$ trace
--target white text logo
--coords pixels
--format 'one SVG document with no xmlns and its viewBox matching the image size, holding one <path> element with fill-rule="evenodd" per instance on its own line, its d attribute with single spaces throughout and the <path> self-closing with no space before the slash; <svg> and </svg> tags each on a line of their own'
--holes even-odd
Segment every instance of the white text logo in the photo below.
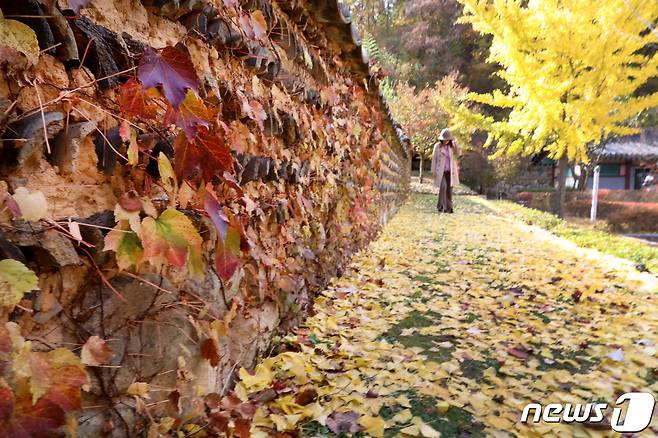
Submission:
<svg viewBox="0 0 658 438">
<path fill-rule="evenodd" d="M 521 418 L 521 422 L 528 422 L 529 417 L 532 423 L 538 423 L 543 420 L 548 423 L 556 423 L 560 422 L 569 423 L 600 423 L 604 421 L 604 415 L 609 406 L 605 403 L 567 404 L 559 404 L 555 403 L 549 404 L 544 407 L 538 403 L 531 403 L 525 406 Z M 616 401 L 616 406 L 613 410 L 610 422 L 613 430 L 617 432 L 640 432 L 648 427 L 651 422 L 655 403 L 653 395 L 649 393 L 632 392 L 621 395 Z M 627 403 L 626 415 L 622 418 L 622 406 Z"/>
</svg>

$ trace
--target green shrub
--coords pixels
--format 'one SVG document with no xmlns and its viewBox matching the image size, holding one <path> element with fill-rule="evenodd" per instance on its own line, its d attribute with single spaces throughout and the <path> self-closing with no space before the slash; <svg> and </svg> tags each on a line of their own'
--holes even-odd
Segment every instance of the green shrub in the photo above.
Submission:
<svg viewBox="0 0 658 438">
<path fill-rule="evenodd" d="M 496 205 L 504 212 L 528 224 L 537 226 L 547 230 L 558 236 L 571 241 L 582 247 L 595 249 L 601 252 L 625 259 L 644 265 L 653 273 L 658 273 L 658 248 L 652 247 L 640 241 L 634 239 L 616 235 L 603 231 L 575 225 L 567 222 L 549 213 L 529 208 L 507 201 L 496 201 Z M 656 221 L 655 216 L 652 220 Z"/>
</svg>

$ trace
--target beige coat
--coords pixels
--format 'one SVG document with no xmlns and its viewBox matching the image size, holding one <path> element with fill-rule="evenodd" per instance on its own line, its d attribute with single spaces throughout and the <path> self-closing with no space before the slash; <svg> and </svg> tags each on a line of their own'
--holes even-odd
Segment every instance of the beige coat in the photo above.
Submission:
<svg viewBox="0 0 658 438">
<path fill-rule="evenodd" d="M 442 147 L 439 141 L 434 146 L 432 154 L 432 163 L 431 170 L 434 177 L 434 184 L 440 188 L 444 174 L 445 157 L 441 150 Z M 459 168 L 458 163 L 459 149 L 455 141 L 453 141 L 451 163 L 451 186 L 455 186 L 459 184 Z"/>
</svg>

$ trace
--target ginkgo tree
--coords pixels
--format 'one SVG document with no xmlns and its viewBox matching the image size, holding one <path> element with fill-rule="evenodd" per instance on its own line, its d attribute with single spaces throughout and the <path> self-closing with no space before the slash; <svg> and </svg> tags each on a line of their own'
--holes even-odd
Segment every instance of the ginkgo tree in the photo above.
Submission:
<svg viewBox="0 0 658 438">
<path fill-rule="evenodd" d="M 479 32 L 492 37 L 489 61 L 502 65 L 499 75 L 508 83 L 508 90 L 484 94 L 470 94 L 469 100 L 510 110 L 504 121 L 478 115 L 480 125 L 489 132 L 488 144 L 496 141 L 498 154 L 530 154 L 546 150 L 552 159 L 560 159 L 560 195 L 558 199 L 558 213 L 562 213 L 565 174 L 568 161 L 588 162 L 587 147 L 601 142 L 614 135 L 627 135 L 637 133 L 626 122 L 641 111 L 658 105 L 658 93 L 639 96 L 635 92 L 658 72 L 658 58 L 647 48 L 658 41 L 651 25 L 658 19 L 658 2 L 642 0 L 502 0 L 459 0 L 464 6 L 464 15 L 460 21 L 469 23 Z"/>
</svg>

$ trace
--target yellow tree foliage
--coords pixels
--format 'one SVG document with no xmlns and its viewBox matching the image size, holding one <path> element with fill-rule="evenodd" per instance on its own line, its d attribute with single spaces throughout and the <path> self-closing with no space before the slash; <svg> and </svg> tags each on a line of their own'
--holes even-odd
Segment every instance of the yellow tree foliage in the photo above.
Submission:
<svg viewBox="0 0 658 438">
<path fill-rule="evenodd" d="M 658 1 L 629 0 L 458 0 L 465 6 L 462 21 L 470 23 L 480 33 L 493 36 L 489 61 L 501 64 L 500 76 L 509 84 L 509 91 L 469 95 L 470 100 L 510 110 L 509 116 L 503 122 L 473 114 L 464 117 L 477 120 L 489 133 L 489 142 L 498 141 L 498 154 L 529 154 L 545 149 L 555 158 L 567 156 L 571 160 L 588 162 L 586 145 L 599 143 L 612 135 L 627 135 L 637 132 L 624 125 L 626 121 L 644 109 L 658 106 L 658 93 L 637 97 L 633 93 L 658 72 L 658 56 L 651 56 L 647 46 L 658 42 L 658 37 L 651 23 L 658 21 Z"/>
</svg>

